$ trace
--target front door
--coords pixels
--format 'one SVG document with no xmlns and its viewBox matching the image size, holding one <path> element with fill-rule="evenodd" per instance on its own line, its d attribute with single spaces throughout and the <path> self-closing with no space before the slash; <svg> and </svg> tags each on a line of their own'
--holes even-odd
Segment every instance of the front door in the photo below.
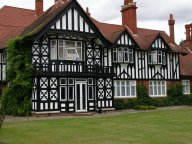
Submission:
<svg viewBox="0 0 192 144">
<path fill-rule="evenodd" d="M 86 112 L 87 110 L 87 91 L 86 82 L 76 82 L 76 112 Z"/>
</svg>

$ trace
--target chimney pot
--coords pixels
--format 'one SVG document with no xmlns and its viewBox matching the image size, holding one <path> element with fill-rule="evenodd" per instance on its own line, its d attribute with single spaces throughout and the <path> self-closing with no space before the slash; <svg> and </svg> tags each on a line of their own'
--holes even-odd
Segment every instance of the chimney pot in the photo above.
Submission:
<svg viewBox="0 0 192 144">
<path fill-rule="evenodd" d="M 55 0 L 55 3 L 59 1 L 65 2 L 64 3 L 68 1 L 69 0 Z"/>
<path fill-rule="evenodd" d="M 36 0 L 35 3 L 35 12 L 37 17 L 38 17 L 43 14 L 43 0 Z"/>
<path fill-rule="evenodd" d="M 191 34 L 190 35 L 190 30 L 191 26 L 189 25 L 185 25 L 186 33 L 186 40 L 190 40 Z"/>
<path fill-rule="evenodd" d="M 87 15 L 91 16 L 89 15 L 91 15 L 89 11 L 89 9 L 90 8 L 86 7 L 86 11 Z"/>
</svg>

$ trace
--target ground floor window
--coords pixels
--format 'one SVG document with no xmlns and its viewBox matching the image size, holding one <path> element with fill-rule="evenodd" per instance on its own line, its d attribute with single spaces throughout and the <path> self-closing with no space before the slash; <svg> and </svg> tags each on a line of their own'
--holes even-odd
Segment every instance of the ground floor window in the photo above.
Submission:
<svg viewBox="0 0 192 144">
<path fill-rule="evenodd" d="M 188 80 L 182 80 L 183 92 L 185 94 L 190 94 L 190 81 Z"/>
<path fill-rule="evenodd" d="M 149 88 L 149 95 L 153 97 L 153 96 L 156 97 L 166 96 L 167 95 L 166 92 L 167 94 L 166 89 L 166 81 L 150 81 Z"/>
<path fill-rule="evenodd" d="M 120 80 L 116 80 L 118 81 L 114 81 L 114 96 L 117 98 L 121 98 L 132 97 L 136 97 L 136 81 L 130 81 L 126 80 L 128 81 Z"/>
</svg>

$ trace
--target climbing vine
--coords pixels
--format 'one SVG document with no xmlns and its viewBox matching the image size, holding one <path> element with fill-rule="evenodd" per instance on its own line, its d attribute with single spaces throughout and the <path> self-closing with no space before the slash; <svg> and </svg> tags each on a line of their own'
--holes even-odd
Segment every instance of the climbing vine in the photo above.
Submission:
<svg viewBox="0 0 192 144">
<path fill-rule="evenodd" d="M 27 38 L 28 37 L 22 38 L 19 37 L 15 39 L 10 41 L 9 40 L 7 51 L 7 74 L 6 78 L 8 83 L 8 86 L 3 90 L 2 99 L 2 104 L 3 110 L 5 114 L 14 115 L 29 115 L 31 110 L 31 97 L 32 77 L 32 71 L 31 54 L 30 43 Z"/>
</svg>

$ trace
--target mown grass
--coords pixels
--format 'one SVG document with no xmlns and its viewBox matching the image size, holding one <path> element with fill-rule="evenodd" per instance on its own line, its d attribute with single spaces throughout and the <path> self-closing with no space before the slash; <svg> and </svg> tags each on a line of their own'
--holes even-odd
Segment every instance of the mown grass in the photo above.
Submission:
<svg viewBox="0 0 192 144">
<path fill-rule="evenodd" d="M 149 112 L 131 113 L 116 116 L 102 117 L 93 117 L 71 118 L 52 120 L 31 121 L 25 122 L 5 122 L 2 129 L 0 131 L 0 143 L 7 144 L 192 144 L 192 108 L 183 108 L 185 109 L 173 110 L 166 110 Z"/>
</svg>

